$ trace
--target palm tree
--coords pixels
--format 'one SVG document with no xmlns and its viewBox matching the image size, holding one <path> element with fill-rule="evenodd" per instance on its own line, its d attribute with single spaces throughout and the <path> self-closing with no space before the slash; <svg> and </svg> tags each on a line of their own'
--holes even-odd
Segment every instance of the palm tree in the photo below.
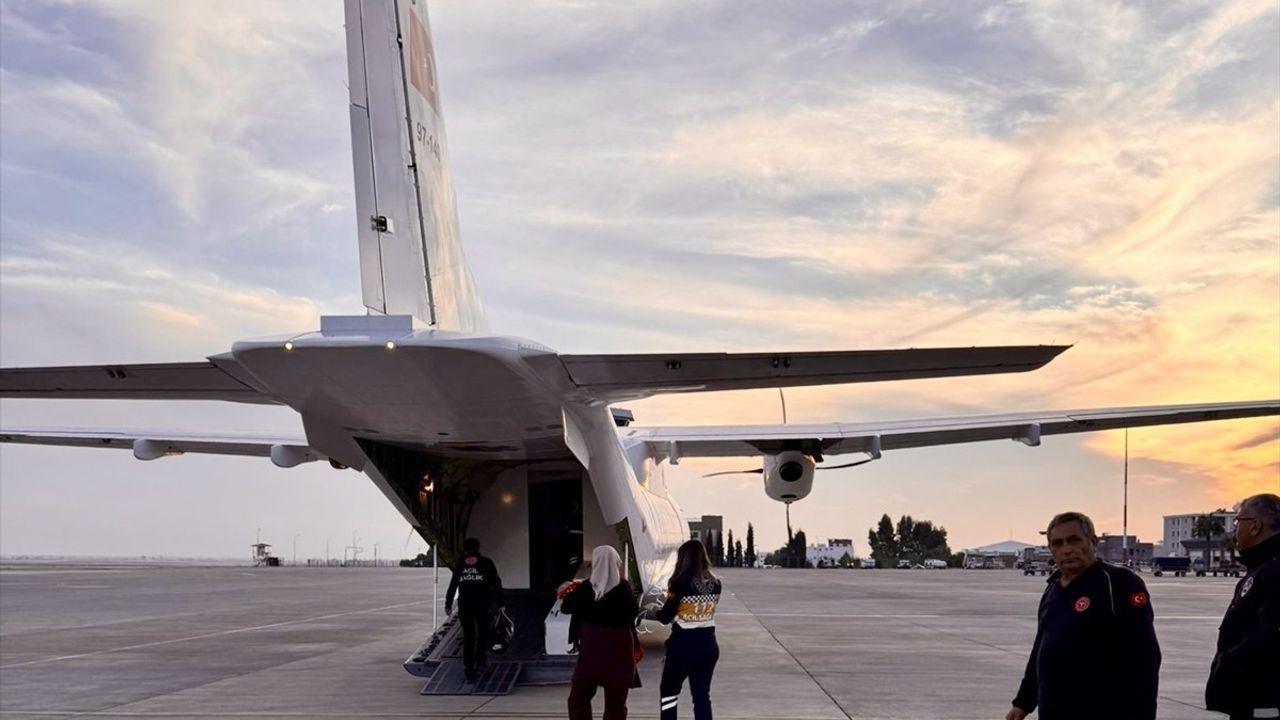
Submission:
<svg viewBox="0 0 1280 720">
<path fill-rule="evenodd" d="M 1204 560 L 1204 572 L 1211 571 L 1210 560 L 1210 554 L 1213 540 L 1225 533 L 1225 526 L 1221 517 L 1216 515 L 1201 515 L 1194 520 L 1191 533 L 1194 538 L 1203 538 L 1206 542 L 1203 550 Z"/>
</svg>

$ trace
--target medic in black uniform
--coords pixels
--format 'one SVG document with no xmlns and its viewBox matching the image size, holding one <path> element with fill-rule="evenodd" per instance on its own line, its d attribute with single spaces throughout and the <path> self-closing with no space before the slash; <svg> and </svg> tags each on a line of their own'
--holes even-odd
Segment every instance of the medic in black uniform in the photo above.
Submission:
<svg viewBox="0 0 1280 720">
<path fill-rule="evenodd" d="M 688 680 L 693 706 L 695 720 L 712 720 L 710 687 L 720 652 L 715 633 L 715 616 L 722 589 L 722 582 L 711 573 L 711 564 L 703 542 L 690 539 L 679 547 L 674 572 L 670 580 L 666 603 L 652 615 L 655 620 L 674 626 L 666 643 L 666 652 L 660 684 L 660 720 L 675 720 L 682 686 Z"/>
<path fill-rule="evenodd" d="M 1051 521 L 1048 531 L 1050 550 L 1059 568 L 1050 576 L 1039 606 L 1037 633 L 1020 688 L 1005 720 L 1021 720 L 1038 708 L 1042 720 L 1155 720 L 1156 702 L 1161 654 L 1153 626 L 1153 611 L 1145 584 L 1130 570 L 1099 561 L 1096 556 L 1096 536 L 1091 519 L 1080 513 L 1062 513 Z"/>
<path fill-rule="evenodd" d="M 491 622 L 493 609 L 502 605 L 503 590 L 496 567 L 492 560 L 481 555 L 479 539 L 465 538 L 463 556 L 452 568 L 453 576 L 446 595 L 446 614 L 451 614 L 456 592 L 459 603 L 459 619 L 462 625 L 464 666 L 467 682 L 475 682 L 477 668 L 484 664 L 488 630 Z"/>
</svg>

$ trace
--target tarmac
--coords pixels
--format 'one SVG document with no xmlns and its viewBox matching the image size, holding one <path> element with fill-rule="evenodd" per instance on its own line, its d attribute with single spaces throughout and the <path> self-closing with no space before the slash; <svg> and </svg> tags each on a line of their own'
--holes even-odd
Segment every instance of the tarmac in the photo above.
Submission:
<svg viewBox="0 0 1280 720">
<path fill-rule="evenodd" d="M 0 568 L 0 718 L 23 718 L 564 718 L 566 686 L 519 688 L 506 697 L 425 697 L 418 694 L 423 683 L 400 666 L 432 628 L 432 571 L 419 569 L 323 568 L 203 568 L 148 566 L 7 565 Z M 803 720 L 898 718 L 946 719 L 1003 718 L 1016 689 L 1034 636 L 1034 617 L 1044 578 L 997 570 L 725 570 L 725 593 L 716 622 L 721 654 L 712 690 L 716 720 L 780 719 Z M 1201 709 L 1203 688 L 1219 621 L 1232 592 L 1233 578 L 1153 578 L 1146 574 L 1163 652 L 1159 717 L 1166 720 L 1223 717 Z M 662 631 L 644 636 L 648 653 L 640 668 L 644 687 L 631 692 L 630 718 L 656 718 Z M 681 699 L 680 716 L 693 717 L 687 693 Z M 441 571 L 441 602 L 448 577 Z"/>
</svg>

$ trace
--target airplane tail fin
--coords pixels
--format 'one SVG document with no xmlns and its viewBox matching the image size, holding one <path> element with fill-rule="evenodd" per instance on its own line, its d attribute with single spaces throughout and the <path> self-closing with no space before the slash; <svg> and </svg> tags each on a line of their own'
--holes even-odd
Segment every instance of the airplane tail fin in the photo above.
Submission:
<svg viewBox="0 0 1280 720">
<path fill-rule="evenodd" d="M 425 0 L 345 0 L 351 124 L 363 303 L 373 314 L 410 315 L 433 328 L 470 332 L 487 332 L 485 316 L 460 244 L 457 215 Z"/>
</svg>

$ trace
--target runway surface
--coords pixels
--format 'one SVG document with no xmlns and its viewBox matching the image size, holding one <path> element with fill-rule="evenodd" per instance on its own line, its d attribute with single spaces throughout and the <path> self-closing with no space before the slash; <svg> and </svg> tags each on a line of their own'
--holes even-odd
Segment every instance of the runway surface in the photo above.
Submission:
<svg viewBox="0 0 1280 720">
<path fill-rule="evenodd" d="M 431 698 L 418 695 L 422 682 L 404 672 L 400 663 L 431 630 L 431 570 L 391 569 L 5 565 L 0 570 L 0 718 L 563 718 L 566 687 L 521 688 L 501 698 Z M 1044 579 L 1010 571 L 912 570 L 724 570 L 726 594 L 717 619 L 721 656 L 712 690 L 716 720 L 791 718 L 797 720 L 896 718 L 959 719 L 1003 717 L 1014 694 L 1033 639 L 1035 610 Z M 1203 686 L 1219 621 L 1235 582 L 1224 578 L 1148 577 L 1163 655 L 1160 719 L 1222 718 L 1201 709 Z M 649 652 L 641 667 L 644 687 L 631 693 L 631 718 L 657 717 L 662 635 L 645 637 Z M 693 717 L 687 695 L 681 699 L 681 717 Z M 441 571 L 441 600 L 449 574 Z"/>
</svg>

